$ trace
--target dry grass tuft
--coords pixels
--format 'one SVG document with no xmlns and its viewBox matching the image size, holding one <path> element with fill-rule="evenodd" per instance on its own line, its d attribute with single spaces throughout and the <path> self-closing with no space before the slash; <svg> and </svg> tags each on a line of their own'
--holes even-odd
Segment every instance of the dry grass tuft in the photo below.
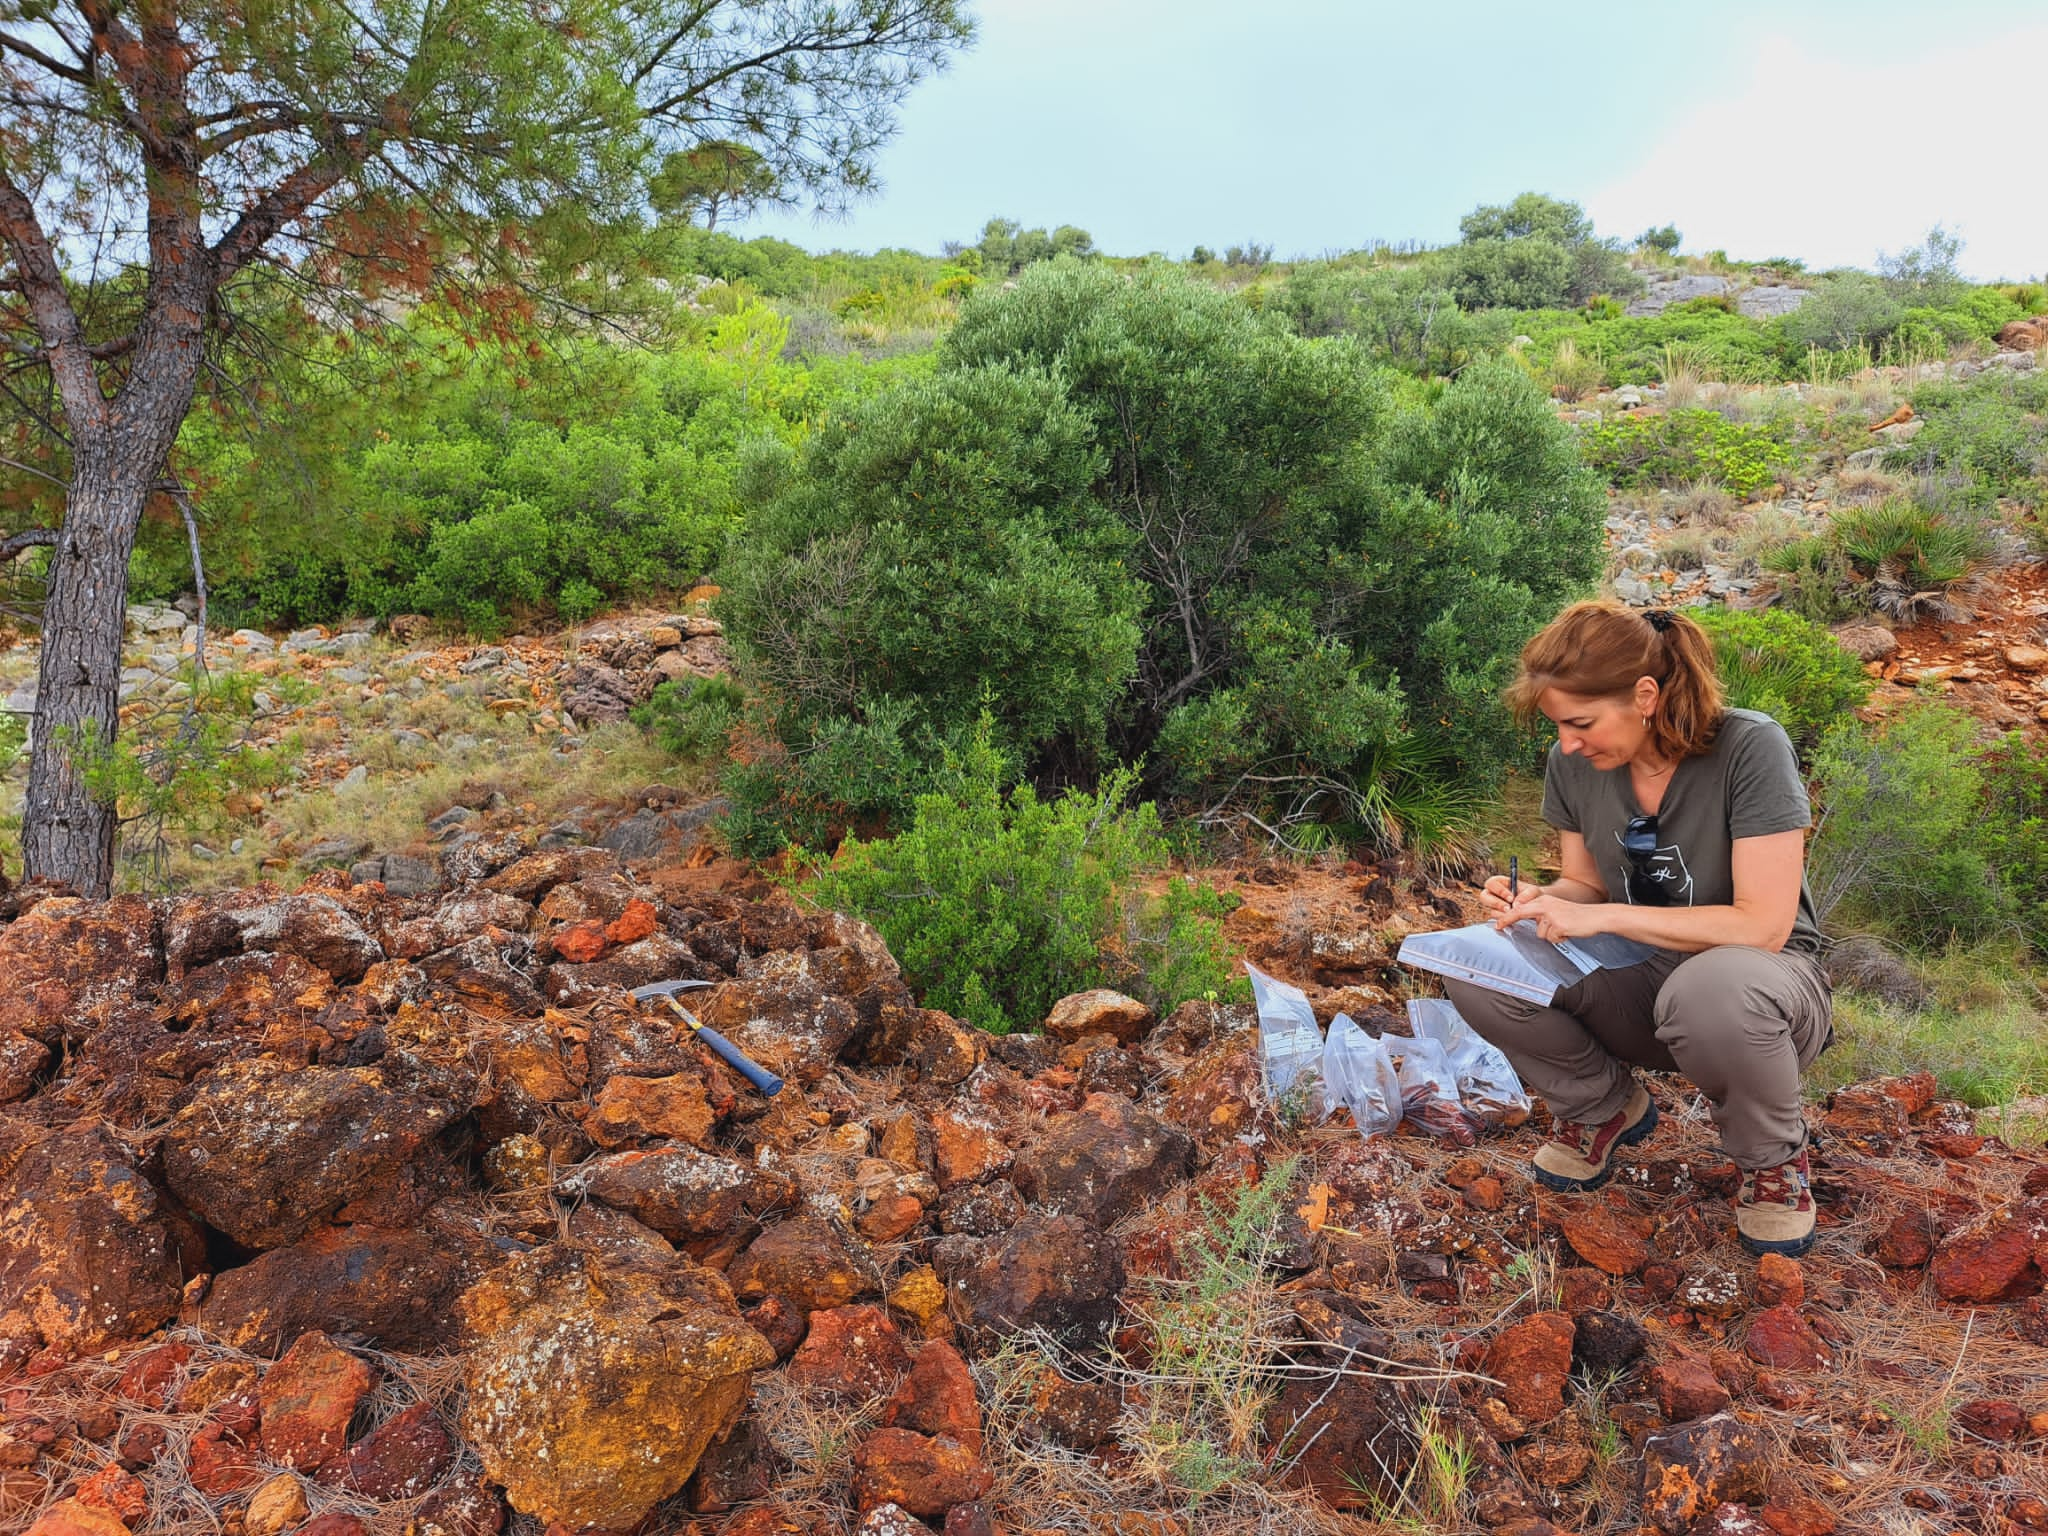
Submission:
<svg viewBox="0 0 2048 1536">
<path fill-rule="evenodd" d="M 155 1427 L 165 1436 L 161 1453 L 137 1474 L 147 1492 L 146 1512 L 131 1526 L 132 1536 L 217 1536 L 238 1529 L 251 1489 L 211 1498 L 193 1485 L 188 1474 L 189 1451 L 206 1415 L 151 1409 L 115 1396 L 119 1375 L 136 1357 L 166 1342 L 181 1343 L 191 1351 L 190 1359 L 171 1376 L 166 1397 L 173 1404 L 186 1385 L 218 1366 L 244 1365 L 260 1372 L 272 1363 L 189 1328 L 177 1328 L 143 1345 L 84 1360 L 35 1382 L 31 1412 L 49 1420 L 114 1409 L 119 1426 L 105 1444 L 73 1436 L 61 1461 L 46 1457 L 37 1470 L 51 1475 L 48 1492 L 31 1510 L 10 1512 L 8 1529 L 23 1529 L 113 1460 L 109 1448 L 140 1428 Z M 460 1400 L 462 1367 L 459 1357 L 418 1357 L 358 1348 L 352 1352 L 372 1364 L 379 1375 L 351 1430 L 358 1435 L 417 1403 L 429 1403 L 440 1414 L 458 1448 L 457 1458 L 435 1488 L 475 1482 L 482 1465 L 453 1431 Z M 357 1515 L 371 1536 L 402 1536 L 430 1489 L 414 1500 L 378 1503 L 305 1477 L 301 1479 L 311 1518 L 330 1512 Z M 249 1453 L 265 1478 L 287 1469 L 270 1464 L 252 1447 Z"/>
</svg>

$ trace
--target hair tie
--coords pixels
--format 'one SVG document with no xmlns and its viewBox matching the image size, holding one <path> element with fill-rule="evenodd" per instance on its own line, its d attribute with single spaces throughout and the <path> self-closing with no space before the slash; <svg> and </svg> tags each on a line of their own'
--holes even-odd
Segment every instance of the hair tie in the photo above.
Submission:
<svg viewBox="0 0 2048 1536">
<path fill-rule="evenodd" d="M 1652 608 L 1644 611 L 1643 616 L 1653 629 L 1661 635 L 1667 633 L 1675 621 L 1675 615 L 1671 610 L 1664 608 Z"/>
</svg>

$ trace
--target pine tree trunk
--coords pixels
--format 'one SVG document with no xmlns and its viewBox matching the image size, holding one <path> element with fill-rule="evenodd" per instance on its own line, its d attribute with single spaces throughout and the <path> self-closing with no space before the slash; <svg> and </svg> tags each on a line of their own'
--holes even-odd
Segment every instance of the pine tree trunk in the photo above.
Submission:
<svg viewBox="0 0 2048 1536">
<path fill-rule="evenodd" d="M 49 571 L 29 779 L 23 810 L 22 857 L 27 878 L 59 879 L 90 898 L 104 898 L 111 890 L 117 829 L 116 809 L 89 792 L 74 747 L 86 739 L 109 745 L 117 730 L 129 560 L 146 497 L 182 411 L 180 407 L 167 432 L 159 420 L 115 419 L 101 442 L 79 441 L 65 515 Z M 191 392 L 189 386 L 162 402 L 168 408 Z"/>
</svg>

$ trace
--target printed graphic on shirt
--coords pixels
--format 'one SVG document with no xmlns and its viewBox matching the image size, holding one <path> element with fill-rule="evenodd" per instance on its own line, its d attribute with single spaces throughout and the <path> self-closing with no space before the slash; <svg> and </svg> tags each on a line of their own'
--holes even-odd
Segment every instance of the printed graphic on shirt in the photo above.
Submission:
<svg viewBox="0 0 2048 1536">
<path fill-rule="evenodd" d="M 1632 861 L 1624 850 L 1622 860 L 1625 878 L 1622 885 L 1630 904 L 1689 906 L 1694 905 L 1694 881 L 1677 844 L 1658 846 L 1653 854 L 1639 861 Z M 1662 893 L 1662 901 L 1640 901 L 1637 895 L 1638 881 Z M 1616 842 L 1621 843 L 1623 834 L 1616 832 Z"/>
</svg>

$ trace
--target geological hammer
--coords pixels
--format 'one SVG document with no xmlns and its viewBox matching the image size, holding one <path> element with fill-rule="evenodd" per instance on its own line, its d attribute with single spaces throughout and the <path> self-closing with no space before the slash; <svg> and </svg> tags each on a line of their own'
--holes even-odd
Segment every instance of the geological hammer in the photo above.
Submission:
<svg viewBox="0 0 2048 1536">
<path fill-rule="evenodd" d="M 682 989 L 710 986 L 711 982 L 689 979 L 676 979 L 631 989 L 630 994 L 636 1003 L 659 998 L 685 1023 L 694 1035 L 750 1082 L 766 1097 L 773 1097 L 785 1086 L 782 1079 L 753 1061 L 717 1031 L 705 1025 L 676 998 L 675 994 Z"/>
</svg>

